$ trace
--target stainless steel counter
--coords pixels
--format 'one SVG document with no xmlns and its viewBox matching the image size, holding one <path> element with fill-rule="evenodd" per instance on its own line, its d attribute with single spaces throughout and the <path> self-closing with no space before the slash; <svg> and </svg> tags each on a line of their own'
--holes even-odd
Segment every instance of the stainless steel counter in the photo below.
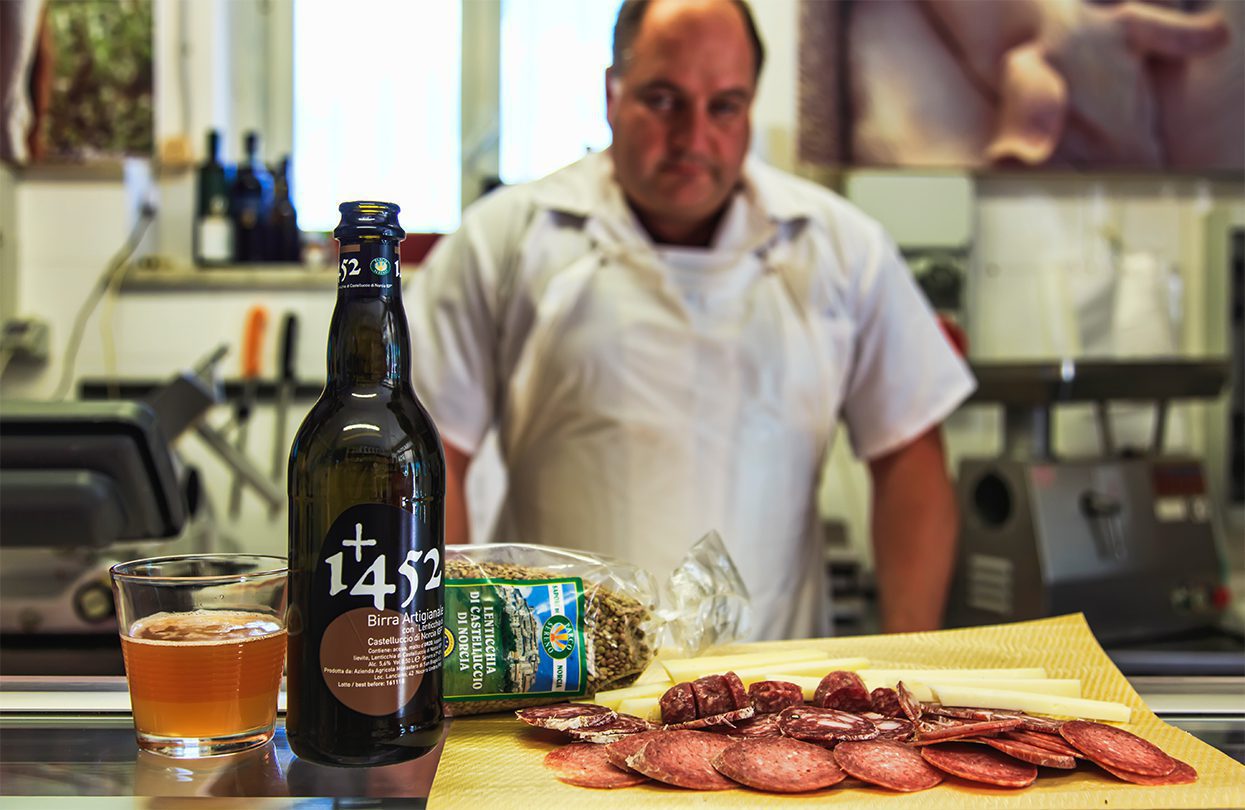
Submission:
<svg viewBox="0 0 1245 810">
<path fill-rule="evenodd" d="M 72 797 L 92 797 L 90 806 L 154 808 L 168 806 L 167 797 L 196 797 L 195 806 L 237 807 L 237 797 L 248 796 L 247 806 L 262 809 L 358 806 L 385 808 L 424 808 L 441 749 L 413 762 L 376 768 L 342 769 L 309 764 L 291 754 L 280 722 L 275 739 L 264 747 L 240 755 L 200 760 L 171 760 L 137 750 L 124 678 L 105 677 L 81 679 L 53 678 L 0 678 L 0 795 L 4 808 L 63 808 Z M 1134 678 L 1133 685 L 1158 716 L 1245 764 L 1245 676 L 1215 678 Z"/>
</svg>

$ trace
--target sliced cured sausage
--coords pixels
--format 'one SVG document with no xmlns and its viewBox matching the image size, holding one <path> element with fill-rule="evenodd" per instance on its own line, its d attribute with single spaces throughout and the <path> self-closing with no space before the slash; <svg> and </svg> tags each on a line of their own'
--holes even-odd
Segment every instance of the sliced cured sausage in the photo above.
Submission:
<svg viewBox="0 0 1245 810">
<path fill-rule="evenodd" d="M 573 743 L 550 751 L 544 759 L 544 764 L 555 771 L 559 780 L 580 787 L 607 789 L 627 787 L 643 783 L 648 779 L 637 773 L 621 769 L 608 762 L 604 746 L 581 743 Z"/>
<path fill-rule="evenodd" d="M 923 714 L 923 709 L 921 704 L 906 688 L 903 682 L 897 682 L 896 691 L 898 701 L 904 716 L 915 724 L 919 722 Z"/>
<path fill-rule="evenodd" d="M 869 692 L 861 678 L 853 671 L 832 671 L 823 677 L 815 692 L 813 704 L 818 707 L 850 712 L 868 711 L 872 708 Z"/>
<path fill-rule="evenodd" d="M 1055 734 L 1050 734 L 1026 730 L 1022 727 L 1005 732 L 1000 737 L 1015 740 L 1078 759 L 1083 759 L 1084 755 L 1074 748 L 1066 743 L 1062 737 Z"/>
<path fill-rule="evenodd" d="M 515 713 L 518 718 L 529 725 L 550 730 L 563 731 L 604 725 L 613 721 L 617 716 L 614 711 L 606 707 L 594 704 L 565 703 L 546 706 L 533 707 L 517 710 Z"/>
<path fill-rule="evenodd" d="M 866 740 L 841 742 L 833 750 L 836 761 L 841 769 L 850 775 L 865 782 L 898 791 L 911 792 L 932 788 L 942 781 L 941 772 L 925 762 L 918 750 L 906 744 L 889 740 Z"/>
<path fill-rule="evenodd" d="M 783 735 L 797 739 L 820 744 L 828 744 L 840 741 L 868 740 L 878 736 L 878 729 L 870 721 L 857 715 L 841 711 L 810 706 L 785 708 L 778 716 Z"/>
<path fill-rule="evenodd" d="M 903 710 L 899 702 L 897 690 L 887 687 L 879 687 L 870 692 L 870 700 L 872 711 L 890 717 L 898 717 L 904 714 Z"/>
<path fill-rule="evenodd" d="M 907 740 L 913 735 L 914 725 L 904 717 L 891 717 L 871 712 L 860 715 L 873 723 L 878 730 L 878 739 L 892 739 Z"/>
<path fill-rule="evenodd" d="M 638 751 L 650 740 L 666 732 L 655 730 L 627 736 L 616 742 L 610 743 L 604 746 L 608 761 L 617 767 L 626 770 L 630 770 L 626 763 L 627 758 Z"/>
<path fill-rule="evenodd" d="M 666 691 L 659 700 L 659 704 L 663 723 L 674 724 L 695 720 L 697 716 L 697 708 L 694 693 L 691 684 L 685 682 L 677 684 Z"/>
<path fill-rule="evenodd" d="M 920 745 L 997 733 L 1013 729 L 1019 726 L 1019 720 L 1015 718 L 1010 719 L 959 723 L 928 730 L 919 730 L 914 744 Z"/>
<path fill-rule="evenodd" d="M 711 764 L 717 755 L 734 741 L 727 736 L 696 731 L 662 731 L 647 741 L 641 748 L 626 759 L 627 766 L 631 769 L 663 783 L 696 790 L 718 790 L 734 788 L 736 784 L 719 773 Z"/>
<path fill-rule="evenodd" d="M 1058 734 L 1064 721 L 1030 715 L 1022 712 L 1013 712 L 965 707 L 948 707 L 933 703 L 921 704 L 927 713 L 956 719 L 986 721 L 1008 719 L 1018 719 L 1020 723 L 1019 728 L 1040 733 Z"/>
<path fill-rule="evenodd" d="M 920 752 L 925 761 L 942 771 L 967 780 L 1009 788 L 1023 788 L 1033 783 L 1037 776 L 1037 768 L 1032 764 L 1021 762 L 990 749 L 966 743 L 948 743 L 923 747 Z"/>
<path fill-rule="evenodd" d="M 1175 769 L 1177 761 L 1149 742 L 1125 730 L 1090 721 L 1074 720 L 1063 724 L 1059 730 L 1065 740 L 1092 761 L 1106 768 L 1148 776 L 1165 776 Z"/>
<path fill-rule="evenodd" d="M 788 707 L 804 705 L 803 689 L 796 684 L 784 681 L 759 681 L 754 683 L 749 687 L 748 694 L 751 704 L 757 713 L 777 713 Z"/>
<path fill-rule="evenodd" d="M 1169 774 L 1162 776 L 1152 776 L 1134 773 L 1111 768 L 1099 764 L 1100 767 L 1120 779 L 1135 784 L 1155 786 L 1189 784 L 1197 781 L 1198 777 L 1197 771 L 1193 767 L 1182 761 L 1176 759 L 1176 766 Z"/>
<path fill-rule="evenodd" d="M 744 708 L 733 710 L 710 716 L 698 718 L 694 720 L 678 724 L 665 726 L 671 730 L 692 730 L 715 729 L 723 726 L 724 730 L 733 727 L 736 722 L 747 720 L 754 715 L 754 710 L 749 705 Z"/>
<path fill-rule="evenodd" d="M 731 727 L 724 726 L 714 729 L 735 738 L 757 738 L 778 737 L 782 736 L 777 714 L 770 713 L 766 714 L 758 714 L 751 718 L 735 723 Z"/>
<path fill-rule="evenodd" d="M 723 714 L 735 709 L 734 701 L 723 675 L 708 675 L 692 681 L 691 686 L 695 700 L 697 718 Z"/>
<path fill-rule="evenodd" d="M 728 671 L 723 676 L 724 682 L 731 697 L 733 709 L 741 709 L 750 706 L 749 696 L 747 691 L 738 675 L 732 671 Z"/>
<path fill-rule="evenodd" d="M 714 758 L 713 765 L 718 771 L 736 782 L 758 790 L 780 793 L 800 793 L 829 787 L 843 780 L 846 776 L 838 766 L 831 751 L 816 745 L 786 738 L 739 740 L 725 748 Z"/>
<path fill-rule="evenodd" d="M 1076 760 L 1073 756 L 1006 737 L 976 737 L 972 741 L 983 743 L 1018 760 L 1035 765 L 1065 769 L 1072 769 L 1076 767 Z"/>
<path fill-rule="evenodd" d="M 611 722 L 600 725 L 583 728 L 569 729 L 565 732 L 575 741 L 597 744 L 608 744 L 618 741 L 623 737 L 636 734 L 656 728 L 652 723 L 629 714 L 618 714 Z"/>
</svg>

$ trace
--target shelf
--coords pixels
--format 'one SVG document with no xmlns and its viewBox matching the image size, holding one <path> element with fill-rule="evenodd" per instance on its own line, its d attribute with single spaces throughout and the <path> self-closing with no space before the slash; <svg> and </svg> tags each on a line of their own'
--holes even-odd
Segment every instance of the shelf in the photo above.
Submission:
<svg viewBox="0 0 1245 810">
<path fill-rule="evenodd" d="M 336 289 L 337 274 L 329 267 L 309 269 L 301 265 L 272 264 L 268 265 L 210 268 L 168 267 L 160 268 L 131 267 L 121 282 L 120 289 L 125 292 L 229 291 L 274 290 L 300 290 L 315 291 Z"/>
</svg>

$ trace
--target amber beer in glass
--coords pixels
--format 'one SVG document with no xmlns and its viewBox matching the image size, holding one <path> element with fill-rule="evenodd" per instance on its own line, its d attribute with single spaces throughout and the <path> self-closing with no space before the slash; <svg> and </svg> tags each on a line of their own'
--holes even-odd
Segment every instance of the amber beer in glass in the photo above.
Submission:
<svg viewBox="0 0 1245 810">
<path fill-rule="evenodd" d="M 173 757 L 197 757 L 232 753 L 261 745 L 272 738 L 286 643 L 284 618 L 287 575 L 284 558 L 256 555 L 215 554 L 155 558 L 120 564 L 112 568 L 123 652 L 137 736 L 141 749 Z"/>
<path fill-rule="evenodd" d="M 405 235 L 398 222 L 399 206 L 382 202 L 353 202 L 340 205 L 341 221 L 334 233 L 340 244 L 338 294 L 329 330 L 326 386 L 294 438 L 288 469 L 290 594 L 286 733 L 292 751 L 304 760 L 337 765 L 378 765 L 411 759 L 431 750 L 439 741 L 442 725 L 442 696 L 445 461 L 438 433 L 411 386 L 409 332 L 401 297 L 400 242 Z"/>
</svg>

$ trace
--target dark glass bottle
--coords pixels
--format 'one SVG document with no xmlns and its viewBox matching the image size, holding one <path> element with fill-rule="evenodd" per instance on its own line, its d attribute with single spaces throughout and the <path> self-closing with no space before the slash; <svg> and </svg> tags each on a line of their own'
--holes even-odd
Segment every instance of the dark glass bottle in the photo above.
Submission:
<svg viewBox="0 0 1245 810">
<path fill-rule="evenodd" d="M 329 328 L 327 385 L 296 435 L 289 461 L 289 556 L 290 582 L 287 735 L 292 751 L 307 760 L 338 765 L 376 765 L 409 759 L 429 751 L 440 739 L 442 694 L 445 460 L 437 430 L 414 394 L 409 377 L 409 332 L 401 298 L 398 246 L 404 234 L 397 221 L 398 205 L 354 201 L 340 205 L 341 221 L 334 233 L 340 244 L 338 297 Z"/>
<path fill-rule="evenodd" d="M 230 204 L 230 215 L 233 223 L 234 243 L 234 260 L 238 263 L 260 262 L 264 259 L 265 223 L 272 199 L 272 177 L 258 155 L 258 135 L 253 130 L 245 135 L 245 158 L 239 163 L 231 189 Z"/>
<path fill-rule="evenodd" d="M 291 198 L 288 176 L 289 168 L 289 159 L 287 155 L 275 168 L 272 174 L 274 191 L 273 202 L 266 224 L 266 258 L 268 262 L 301 263 L 301 236 L 297 222 L 297 214 Z"/>
<path fill-rule="evenodd" d="M 226 265 L 234 261 L 233 234 L 230 216 L 230 183 L 228 171 L 220 159 L 220 138 L 218 130 L 210 130 L 207 137 L 206 161 L 198 168 L 196 182 L 196 207 L 193 237 L 194 258 L 197 265 L 204 266 Z"/>
</svg>

